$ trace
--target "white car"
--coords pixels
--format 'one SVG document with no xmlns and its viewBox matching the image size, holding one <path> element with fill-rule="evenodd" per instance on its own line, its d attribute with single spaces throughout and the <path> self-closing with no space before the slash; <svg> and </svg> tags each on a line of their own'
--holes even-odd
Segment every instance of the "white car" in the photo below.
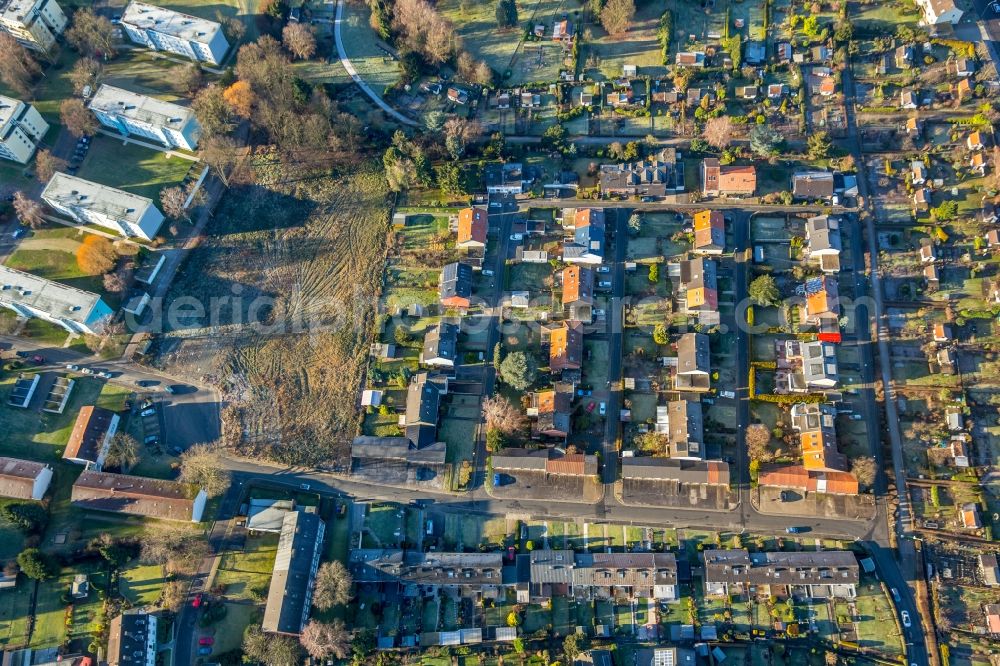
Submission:
<svg viewBox="0 0 1000 666">
<path fill-rule="evenodd" d="M 67 364 L 65 367 L 66 370 L 74 371 L 74 372 L 79 370 L 79 366 L 74 364 Z"/>
<path fill-rule="evenodd" d="M 519 233 L 514 233 L 510 235 L 510 240 L 515 241 L 521 241 L 523 238 L 523 234 Z"/>
<path fill-rule="evenodd" d="M 482 274 L 487 277 L 491 277 L 494 276 L 494 271 L 491 269 L 482 269 Z"/>
<path fill-rule="evenodd" d="M 88 375 L 94 374 L 94 370 L 91 369 L 91 368 L 83 367 L 79 369 L 79 372 L 83 374 Z"/>
<path fill-rule="evenodd" d="M 606 403 L 602 401 L 599 406 L 599 412 L 602 416 L 606 414 Z"/>
<path fill-rule="evenodd" d="M 594 317 L 599 318 L 603 318 L 606 314 L 605 310 L 598 308 L 594 308 L 593 313 Z"/>
<path fill-rule="evenodd" d="M 730 390 L 724 390 L 719 393 L 721 398 L 735 399 L 736 395 L 734 391 Z"/>
<path fill-rule="evenodd" d="M 902 623 L 905 628 L 910 628 L 912 624 L 908 611 L 901 611 L 901 617 Z"/>
<path fill-rule="evenodd" d="M 598 267 L 597 272 L 600 273 L 609 273 L 610 271 L 610 267 L 605 265 L 601 265 L 603 266 Z"/>
<path fill-rule="evenodd" d="M 146 417 L 152 416 L 156 414 L 156 412 L 155 408 L 149 407 L 151 408 L 146 409 L 140 413 L 141 416 Z"/>
</svg>

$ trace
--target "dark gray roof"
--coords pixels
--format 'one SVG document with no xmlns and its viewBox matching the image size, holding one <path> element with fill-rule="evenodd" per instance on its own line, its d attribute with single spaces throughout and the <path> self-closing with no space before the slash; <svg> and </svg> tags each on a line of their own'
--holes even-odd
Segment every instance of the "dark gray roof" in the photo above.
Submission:
<svg viewBox="0 0 1000 666">
<path fill-rule="evenodd" d="M 445 266 L 442 271 L 440 285 L 440 297 L 444 299 L 453 297 L 472 298 L 472 285 L 473 269 L 471 265 L 463 262 L 454 262 Z"/>
<path fill-rule="evenodd" d="M 859 567 L 855 555 L 848 551 L 767 552 L 750 553 L 742 549 L 728 550 L 711 550 L 703 551 L 705 567 L 705 582 L 710 583 L 744 583 L 756 585 L 828 585 L 857 584 L 859 580 Z"/>
<path fill-rule="evenodd" d="M 455 361 L 456 357 L 459 326 L 453 323 L 441 322 L 426 333 L 423 348 L 423 359 L 428 360 L 437 358 Z"/>
<path fill-rule="evenodd" d="M 502 584 L 503 556 L 501 552 L 475 553 L 428 552 L 370 549 L 357 549 L 350 552 L 349 565 L 355 580 L 361 582 L 401 582 L 421 584 L 448 585 L 498 585 Z"/>
<path fill-rule="evenodd" d="M 414 376 L 411 380 L 407 394 L 405 421 L 405 426 L 422 425 L 436 427 L 438 419 L 441 397 L 447 390 L 447 378 L 442 375 L 429 375 L 425 371 Z"/>
<path fill-rule="evenodd" d="M 676 149 L 666 148 L 655 159 L 623 164 L 609 164 L 601 165 L 599 179 L 602 192 L 626 192 L 631 194 L 653 196 L 663 196 L 668 189 L 672 190 L 677 186 L 678 177 L 683 184 L 683 175 L 678 176 L 676 166 Z"/>
<path fill-rule="evenodd" d="M 263 631 L 290 634 L 298 634 L 307 620 L 311 604 L 314 579 L 323 547 L 325 525 L 317 514 L 294 511 L 285 515 L 280 536 L 262 625 Z"/>
<path fill-rule="evenodd" d="M 677 583 L 677 562 L 673 553 L 580 553 L 575 555 L 575 564 L 573 578 L 575 585 L 604 587 L 623 586 L 651 588 L 655 585 L 673 585 Z"/>
<path fill-rule="evenodd" d="M 677 342 L 678 354 L 678 373 L 684 373 L 696 371 L 706 373 L 710 372 L 710 356 L 709 339 L 707 335 L 699 333 L 685 333 Z"/>
<path fill-rule="evenodd" d="M 655 457 L 622 458 L 622 479 L 632 479 L 656 481 L 670 481 L 681 483 L 719 485 L 728 485 L 730 480 L 729 465 L 722 461 L 685 460 Z"/>
<path fill-rule="evenodd" d="M 147 662 L 147 650 L 151 643 L 155 646 L 155 622 L 150 622 L 150 615 L 143 611 L 131 610 L 113 619 L 109 628 L 107 662 L 109 666 L 145 666 Z"/>
<path fill-rule="evenodd" d="M 532 585 L 558 583 L 567 584 L 573 581 L 573 569 L 575 562 L 575 556 L 572 550 L 538 550 L 532 551 L 530 559 L 530 576 Z"/>
<path fill-rule="evenodd" d="M 673 457 L 693 457 L 700 458 L 704 457 L 703 446 L 703 415 L 700 401 L 680 400 L 668 403 L 669 432 L 668 437 L 669 443 L 668 456 Z"/>
<path fill-rule="evenodd" d="M 445 442 L 433 442 L 422 447 L 416 442 L 407 437 L 388 437 L 360 436 L 353 439 L 351 452 L 352 458 L 405 461 L 414 464 L 434 464 L 441 465 L 445 463 L 446 447 Z"/>
</svg>

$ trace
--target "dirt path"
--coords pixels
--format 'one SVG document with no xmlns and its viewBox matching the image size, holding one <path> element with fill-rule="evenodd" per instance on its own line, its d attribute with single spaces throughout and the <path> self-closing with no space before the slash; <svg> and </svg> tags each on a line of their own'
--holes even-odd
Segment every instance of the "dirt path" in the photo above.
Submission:
<svg viewBox="0 0 1000 666">
<path fill-rule="evenodd" d="M 78 240 L 70 238 L 38 238 L 30 237 L 23 239 L 18 249 L 29 250 L 47 250 L 74 253 L 81 244 Z"/>
</svg>

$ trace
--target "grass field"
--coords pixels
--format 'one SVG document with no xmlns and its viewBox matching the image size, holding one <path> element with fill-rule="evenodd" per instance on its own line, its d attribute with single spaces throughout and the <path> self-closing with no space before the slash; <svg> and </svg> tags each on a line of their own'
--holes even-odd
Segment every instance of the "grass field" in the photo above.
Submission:
<svg viewBox="0 0 1000 666">
<path fill-rule="evenodd" d="M 99 136 L 93 139 L 91 147 L 78 172 L 79 177 L 123 190 L 152 199 L 158 207 L 161 189 L 181 184 L 188 172 L 198 168 L 197 163 L 178 157 L 168 157 L 163 153 L 132 144 L 125 144 L 109 137 Z"/>
<path fill-rule="evenodd" d="M 208 238 L 194 250 L 172 285 L 168 300 L 192 296 L 203 300 L 240 294 L 239 309 L 223 308 L 219 313 L 220 322 L 231 334 L 187 339 L 208 323 L 203 317 L 178 321 L 164 343 L 159 363 L 177 372 L 208 372 L 216 377 L 242 428 L 244 453 L 269 456 L 285 462 L 320 462 L 346 454 L 360 418 L 355 403 L 373 324 L 373 308 L 381 282 L 388 215 L 385 182 L 373 171 L 339 177 L 290 178 L 264 154 L 257 164 L 259 186 L 231 187 L 208 227 Z"/>
<path fill-rule="evenodd" d="M 278 534 L 265 534 L 260 536 L 248 536 L 242 551 L 227 552 L 222 556 L 214 584 L 225 586 L 225 596 L 235 599 L 252 599 L 251 591 L 260 590 L 266 594 L 274 565 L 275 555 L 277 550 Z"/>
<path fill-rule="evenodd" d="M 53 280 L 81 289 L 99 293 L 103 291 L 103 283 L 100 275 L 88 274 L 81 270 L 76 259 L 75 252 L 80 245 L 84 232 L 69 227 L 56 226 L 32 231 L 29 237 L 24 238 L 5 263 L 7 267 L 33 274 L 43 278 Z"/>
<path fill-rule="evenodd" d="M 367 3 L 347 3 L 344 8 L 341 33 L 345 53 L 358 73 L 372 88 L 377 94 L 383 94 L 386 88 L 398 82 L 400 75 L 398 63 L 379 47 L 380 42 L 377 35 L 372 29 L 369 22 L 370 12 Z"/>
</svg>

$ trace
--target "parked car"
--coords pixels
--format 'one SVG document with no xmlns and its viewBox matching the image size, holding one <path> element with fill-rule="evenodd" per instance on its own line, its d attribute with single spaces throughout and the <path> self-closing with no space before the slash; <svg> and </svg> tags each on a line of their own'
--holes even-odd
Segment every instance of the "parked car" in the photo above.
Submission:
<svg viewBox="0 0 1000 666">
<path fill-rule="evenodd" d="M 902 623 L 905 628 L 910 628 L 912 625 L 911 619 L 908 611 L 905 610 L 901 612 L 901 617 Z"/>
<path fill-rule="evenodd" d="M 499 473 L 494 473 L 493 476 L 493 485 L 495 486 L 499 486 L 501 485 L 500 480 L 501 478 Z"/>
<path fill-rule="evenodd" d="M 204 636 L 199 639 L 199 645 L 204 646 L 209 646 L 214 644 L 214 638 L 210 636 Z"/>
<path fill-rule="evenodd" d="M 850 416 L 850 419 L 858 421 L 858 420 L 862 420 L 862 415 L 860 414 L 855 413 Z"/>
<path fill-rule="evenodd" d="M 102 370 L 97 372 L 97 376 L 105 379 L 109 379 L 113 377 L 112 376 L 111 373 L 105 370 Z"/>
<path fill-rule="evenodd" d="M 731 399 L 735 399 L 736 395 L 734 391 L 730 390 L 724 390 L 719 393 L 720 397 Z"/>
<path fill-rule="evenodd" d="M 198 652 L 199 655 L 208 655 L 212 653 L 212 647 L 210 646 L 201 646 L 203 647 L 199 647 Z"/>
<path fill-rule="evenodd" d="M 610 280 L 602 280 L 601 282 L 600 280 L 598 286 L 601 288 L 611 288 L 612 284 Z"/>
<path fill-rule="evenodd" d="M 601 416 L 605 415 L 607 410 L 606 403 L 602 401 L 599 407 L 599 412 Z"/>
<path fill-rule="evenodd" d="M 598 267 L 597 272 L 600 273 L 609 273 L 610 271 L 610 267 L 605 265 L 602 265 Z"/>
<path fill-rule="evenodd" d="M 27 228 L 22 226 L 21 226 L 12 233 L 12 237 L 16 240 L 27 233 Z"/>
<path fill-rule="evenodd" d="M 94 370 L 90 368 L 86 367 L 81 367 L 79 371 L 83 374 L 88 375 L 94 374 Z"/>
<path fill-rule="evenodd" d="M 786 533 L 793 534 L 803 533 L 808 530 L 805 527 L 793 526 L 786 528 Z"/>
<path fill-rule="evenodd" d="M 158 435 L 149 435 L 144 438 L 144 443 L 150 445 L 158 443 L 158 439 L 159 439 Z"/>
<path fill-rule="evenodd" d="M 514 233 L 510 235 L 510 240 L 515 241 L 521 241 L 523 238 L 523 234 L 519 233 Z"/>
<path fill-rule="evenodd" d="M 199 608 L 202 604 L 203 597 L 202 593 L 197 593 L 190 604 L 194 608 Z"/>
<path fill-rule="evenodd" d="M 893 598 L 895 602 L 899 603 L 901 600 L 901 598 L 897 589 L 895 588 L 891 588 L 891 593 Z"/>
<path fill-rule="evenodd" d="M 31 358 L 32 362 L 36 364 L 44 364 L 45 362 L 45 358 L 40 355 L 35 354 Z"/>
<path fill-rule="evenodd" d="M 588 404 L 588 405 L 586 409 L 588 413 L 592 413 L 595 407 L 596 407 L 596 403 L 592 401 Z"/>
<path fill-rule="evenodd" d="M 311 489 L 311 485 L 307 483 L 301 483 L 299 487 L 302 490 L 307 491 Z"/>
<path fill-rule="evenodd" d="M 153 416 L 157 413 L 156 412 L 155 408 L 149 408 L 144 410 L 139 414 L 144 417 Z"/>
<path fill-rule="evenodd" d="M 600 318 L 605 316 L 606 314 L 605 310 L 598 308 L 594 308 L 593 313 L 594 317 Z"/>
<path fill-rule="evenodd" d="M 74 364 L 66 364 L 65 369 L 69 370 L 74 372 L 79 370 L 79 366 Z"/>
<path fill-rule="evenodd" d="M 491 277 L 494 276 L 494 271 L 491 269 L 482 269 L 482 274 L 487 277 Z"/>
</svg>

